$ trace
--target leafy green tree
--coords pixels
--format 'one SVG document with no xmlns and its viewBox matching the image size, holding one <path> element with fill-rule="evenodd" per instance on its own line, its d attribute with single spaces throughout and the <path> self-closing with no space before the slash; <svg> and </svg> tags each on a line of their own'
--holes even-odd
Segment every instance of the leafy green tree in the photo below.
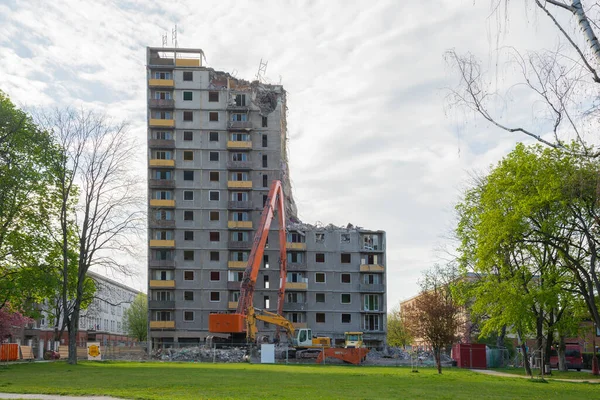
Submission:
<svg viewBox="0 0 600 400">
<path fill-rule="evenodd" d="M 51 194 L 56 185 L 51 169 L 52 165 L 60 154 L 59 149 L 50 134 L 36 126 L 29 115 L 16 107 L 4 93 L 0 91 L 0 309 L 9 303 L 14 307 L 31 315 L 34 310 L 33 305 L 43 300 L 51 282 L 47 280 L 48 266 L 43 262 L 51 246 L 53 230 L 49 229 L 48 222 L 57 220 L 59 206 Z"/>
<path fill-rule="evenodd" d="M 458 205 L 459 219 L 457 234 L 461 241 L 461 263 L 464 270 L 475 272 L 477 279 L 463 286 L 463 300 L 472 299 L 471 314 L 481 320 L 481 335 L 497 334 L 508 325 L 523 339 L 530 335 L 536 336 L 538 349 L 548 355 L 556 333 L 564 324 L 561 320 L 567 315 L 572 316 L 574 304 L 582 297 L 596 297 L 597 289 L 582 283 L 586 278 L 586 273 L 594 274 L 595 241 L 592 229 L 596 206 L 595 201 L 582 201 L 583 188 L 588 188 L 586 194 L 593 197 L 590 188 L 596 186 L 598 171 L 592 160 L 576 156 L 582 152 L 574 145 L 567 151 L 519 144 L 514 151 L 502 160 L 496 168 L 474 188 L 468 191 L 462 203 Z M 594 314 L 594 307 L 589 307 L 590 314 Z M 530 372 L 526 357 L 525 368 Z M 525 347 L 522 340 L 522 349 L 525 355 Z"/>
<path fill-rule="evenodd" d="M 404 347 L 411 343 L 412 339 L 408 331 L 399 307 L 395 307 L 388 313 L 387 318 L 387 345 L 395 347 Z"/>
<path fill-rule="evenodd" d="M 128 335 L 136 339 L 141 342 L 146 341 L 147 337 L 148 319 L 148 308 L 147 295 L 139 293 L 134 300 L 128 309 L 125 310 L 123 320 L 124 328 Z"/>
</svg>

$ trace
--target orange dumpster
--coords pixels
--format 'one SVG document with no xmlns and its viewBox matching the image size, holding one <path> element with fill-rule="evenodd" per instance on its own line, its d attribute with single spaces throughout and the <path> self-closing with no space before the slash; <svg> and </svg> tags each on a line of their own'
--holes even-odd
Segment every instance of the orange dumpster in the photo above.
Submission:
<svg viewBox="0 0 600 400">
<path fill-rule="evenodd" d="M 18 359 L 19 355 L 19 345 L 17 344 L 2 344 L 0 347 L 0 361 L 15 361 Z"/>
</svg>

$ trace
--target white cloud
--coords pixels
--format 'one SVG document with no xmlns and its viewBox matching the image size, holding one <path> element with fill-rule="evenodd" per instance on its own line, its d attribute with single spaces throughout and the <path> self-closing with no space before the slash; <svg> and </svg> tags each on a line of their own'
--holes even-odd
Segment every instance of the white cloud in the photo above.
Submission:
<svg viewBox="0 0 600 400">
<path fill-rule="evenodd" d="M 470 170 L 486 168 L 506 154 L 521 137 L 506 134 L 452 111 L 446 116 L 443 88 L 456 84 L 456 79 L 443 61 L 443 52 L 451 48 L 472 51 L 494 68 L 487 53 L 496 46 L 496 21 L 489 18 L 489 3 L 461 0 L 401 2 L 391 0 L 356 4 L 341 1 L 293 2 L 172 1 L 160 3 L 141 1 L 32 1 L 0 4 L 0 87 L 18 103 L 30 106 L 77 105 L 99 109 L 132 123 L 132 132 L 142 143 L 145 133 L 145 46 L 160 46 L 161 34 L 177 23 L 179 47 L 199 47 L 205 51 L 209 66 L 253 79 L 261 59 L 268 60 L 267 77 L 274 82 L 281 80 L 288 91 L 291 174 L 301 217 L 308 222 L 347 223 L 388 231 L 388 305 L 417 293 L 416 277 L 436 261 L 434 250 L 453 222 L 453 208 Z M 520 43 L 527 48 L 537 47 L 551 28 L 530 11 L 528 28 L 522 7 L 510 5 L 516 10 L 511 13 L 509 31 L 501 37 L 502 44 Z M 140 177 L 146 176 L 144 168 L 140 166 Z"/>
</svg>

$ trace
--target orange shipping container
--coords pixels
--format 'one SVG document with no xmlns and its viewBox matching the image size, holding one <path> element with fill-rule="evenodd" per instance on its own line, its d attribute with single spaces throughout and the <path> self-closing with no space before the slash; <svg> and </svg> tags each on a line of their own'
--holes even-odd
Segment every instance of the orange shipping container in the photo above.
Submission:
<svg viewBox="0 0 600 400">
<path fill-rule="evenodd" d="M 245 331 L 245 322 L 243 314 L 209 314 L 209 331 L 213 333 L 241 333 Z"/>
</svg>

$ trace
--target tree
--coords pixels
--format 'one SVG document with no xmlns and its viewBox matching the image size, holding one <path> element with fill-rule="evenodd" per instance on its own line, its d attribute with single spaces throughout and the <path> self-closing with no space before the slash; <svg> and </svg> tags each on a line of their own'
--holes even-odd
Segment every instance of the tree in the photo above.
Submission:
<svg viewBox="0 0 600 400">
<path fill-rule="evenodd" d="M 16 330 L 23 328 L 26 324 L 32 322 L 32 319 L 24 316 L 18 311 L 13 309 L 10 304 L 5 304 L 4 308 L 0 308 L 0 343 L 4 340 L 10 337 L 14 334 Z"/>
<path fill-rule="evenodd" d="M 556 28 L 558 34 L 562 39 L 555 48 L 538 51 L 522 52 L 513 47 L 498 49 L 498 59 L 506 55 L 509 63 L 515 66 L 520 75 L 519 80 L 506 83 L 507 90 L 492 90 L 489 82 L 498 82 L 482 70 L 481 63 L 470 54 L 460 54 L 453 50 L 446 52 L 446 59 L 450 66 L 458 72 L 459 85 L 450 91 L 448 98 L 450 105 L 458 105 L 474 112 L 495 126 L 506 131 L 522 133 L 554 148 L 573 152 L 577 155 L 596 157 L 600 155 L 599 148 L 586 145 L 586 135 L 595 135 L 594 123 L 599 111 L 596 100 L 600 77 L 597 70 L 600 65 L 600 44 L 595 32 L 600 14 L 596 6 L 584 7 L 581 0 L 564 1 L 552 0 L 532 0 L 524 3 L 526 8 L 531 5 Z M 506 118 L 510 115 L 521 115 L 517 113 L 494 111 L 500 108 L 506 111 L 513 99 L 517 99 L 513 107 L 517 110 L 531 110 L 536 119 L 529 124 L 520 119 L 514 123 Z M 508 13 L 503 19 L 500 14 L 509 10 L 508 0 L 492 0 L 492 9 L 499 22 L 508 21 Z M 565 146 L 573 137 L 582 146 L 575 148 Z M 545 135 L 551 132 L 551 138 Z"/>
<path fill-rule="evenodd" d="M 43 299 L 43 295 L 49 288 L 47 279 L 48 267 L 43 263 L 52 242 L 51 232 L 46 229 L 45 221 L 56 218 L 58 214 L 58 205 L 50 195 L 55 185 L 50 169 L 60 155 L 58 147 L 49 134 L 36 126 L 29 115 L 15 107 L 7 96 L 0 90 L 0 310 L 9 303 L 16 308 L 30 314 L 35 312 L 32 306 Z"/>
<path fill-rule="evenodd" d="M 402 310 L 407 329 L 414 338 L 420 338 L 432 348 L 438 372 L 442 374 L 441 357 L 442 350 L 447 346 L 455 342 L 460 325 L 459 318 L 460 308 L 453 300 L 447 288 L 439 288 L 422 291 L 405 310 Z"/>
<path fill-rule="evenodd" d="M 459 219 L 457 234 L 461 241 L 459 250 L 464 271 L 475 272 L 477 279 L 464 287 L 463 298 L 475 299 L 471 305 L 472 315 L 481 319 L 482 335 L 497 333 L 509 326 L 523 339 L 532 333 L 537 339 L 537 347 L 548 356 L 556 334 L 563 335 L 578 325 L 582 317 L 576 318 L 578 306 L 585 298 L 591 315 L 597 314 L 596 300 L 599 287 L 596 277 L 597 245 L 594 232 L 598 209 L 596 188 L 599 169 L 594 160 L 578 157 L 582 152 L 577 144 L 570 144 L 567 150 L 519 145 L 476 187 L 468 191 L 462 203 L 458 205 Z M 530 375 L 530 370 L 525 356 L 525 368 Z M 523 353 L 526 357 L 525 345 L 521 342 Z"/>
<path fill-rule="evenodd" d="M 57 185 L 56 195 L 60 204 L 60 235 L 56 238 L 61 247 L 62 258 L 61 297 L 63 315 L 69 334 L 69 363 L 77 364 L 76 340 L 81 310 L 86 297 L 87 273 L 91 266 L 101 266 L 117 270 L 123 273 L 130 273 L 125 255 L 135 256 L 134 236 L 142 228 L 144 221 L 142 207 L 144 200 L 138 179 L 130 174 L 137 150 L 125 123 L 115 123 L 104 115 L 84 110 L 57 109 L 51 112 L 39 113 L 37 117 L 38 123 L 53 134 L 62 151 L 60 159 L 52 166 Z M 70 267 L 72 250 L 70 245 L 72 236 L 76 238 L 76 270 L 73 275 Z M 75 287 L 72 297 L 71 284 Z"/>
<path fill-rule="evenodd" d="M 395 347 L 404 347 L 411 342 L 412 339 L 408 331 L 403 317 L 399 307 L 395 307 L 388 313 L 387 318 L 387 345 Z"/>
<path fill-rule="evenodd" d="M 123 319 L 124 329 L 130 337 L 136 338 L 140 342 L 146 341 L 147 337 L 148 319 L 148 308 L 147 295 L 139 293 L 134 300 L 128 309 L 125 310 Z"/>
</svg>

